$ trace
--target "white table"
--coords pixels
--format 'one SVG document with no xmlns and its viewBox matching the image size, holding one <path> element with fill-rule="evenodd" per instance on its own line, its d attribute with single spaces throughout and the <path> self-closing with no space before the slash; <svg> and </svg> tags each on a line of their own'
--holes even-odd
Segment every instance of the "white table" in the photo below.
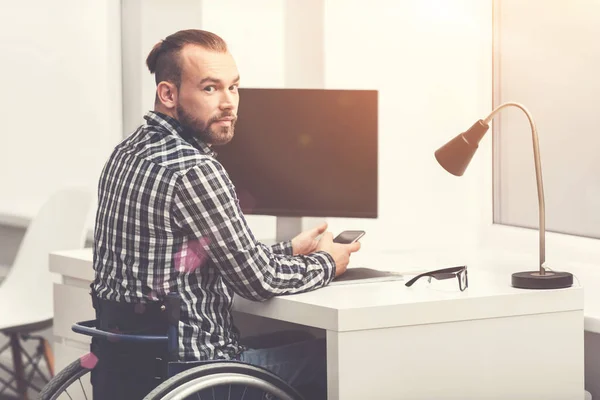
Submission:
<svg viewBox="0 0 600 400">
<path fill-rule="evenodd" d="M 434 269 L 466 262 L 469 267 L 469 288 L 466 292 L 437 290 L 422 284 L 407 289 L 401 281 L 355 285 L 333 286 L 298 295 L 277 297 L 261 304 L 237 297 L 233 307 L 238 312 L 307 326 L 324 330 L 327 340 L 329 399 L 582 399 L 584 395 L 584 342 L 583 289 L 577 286 L 567 289 L 543 291 L 523 290 L 510 287 L 510 274 L 506 272 L 508 266 L 501 258 L 473 255 L 467 260 L 462 257 L 404 254 L 368 256 L 352 258 L 355 266 L 365 265 L 387 270 L 413 270 Z M 88 285 L 93 277 L 91 249 L 53 253 L 50 258 L 50 269 L 64 276 L 64 283 L 55 287 L 55 327 L 57 368 L 87 351 L 86 339 L 69 331 L 73 321 L 93 318 Z M 523 270 L 520 264 L 514 270 Z"/>
</svg>

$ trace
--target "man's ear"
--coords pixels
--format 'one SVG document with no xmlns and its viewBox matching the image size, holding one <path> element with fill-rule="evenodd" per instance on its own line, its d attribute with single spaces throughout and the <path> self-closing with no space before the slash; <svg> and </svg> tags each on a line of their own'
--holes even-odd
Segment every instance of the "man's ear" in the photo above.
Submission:
<svg viewBox="0 0 600 400">
<path fill-rule="evenodd" d="M 168 109 L 174 109 L 177 104 L 178 92 L 176 86 L 170 82 L 165 81 L 161 81 L 157 87 L 157 95 L 158 101 L 164 105 Z"/>
</svg>

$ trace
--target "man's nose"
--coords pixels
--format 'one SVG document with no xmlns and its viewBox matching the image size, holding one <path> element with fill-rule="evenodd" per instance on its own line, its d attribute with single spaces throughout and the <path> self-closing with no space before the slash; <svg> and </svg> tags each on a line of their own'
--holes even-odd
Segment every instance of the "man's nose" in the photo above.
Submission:
<svg viewBox="0 0 600 400">
<path fill-rule="evenodd" d="M 230 110 L 235 109 L 236 105 L 236 98 L 235 94 L 229 92 L 225 92 L 221 98 L 220 107 L 221 109 L 226 110 Z"/>
</svg>

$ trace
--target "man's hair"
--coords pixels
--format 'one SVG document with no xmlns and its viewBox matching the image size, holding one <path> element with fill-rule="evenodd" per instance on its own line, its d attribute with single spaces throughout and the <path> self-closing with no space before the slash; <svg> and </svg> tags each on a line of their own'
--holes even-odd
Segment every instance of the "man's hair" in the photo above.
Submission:
<svg viewBox="0 0 600 400">
<path fill-rule="evenodd" d="M 157 85 L 162 81 L 168 81 L 174 83 L 178 89 L 181 83 L 181 61 L 179 55 L 182 48 L 186 45 L 197 45 L 209 50 L 220 52 L 227 52 L 227 44 L 222 38 L 215 34 L 204 30 L 191 29 L 189 30 L 182 30 L 170 35 L 156 44 L 147 57 L 146 63 L 151 73 L 155 74 L 155 81 Z"/>
</svg>

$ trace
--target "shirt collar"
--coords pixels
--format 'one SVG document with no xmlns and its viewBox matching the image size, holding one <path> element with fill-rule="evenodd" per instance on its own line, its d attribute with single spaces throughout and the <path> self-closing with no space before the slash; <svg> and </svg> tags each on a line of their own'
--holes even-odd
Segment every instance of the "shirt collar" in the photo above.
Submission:
<svg viewBox="0 0 600 400">
<path fill-rule="evenodd" d="M 189 143 L 204 154 L 215 157 L 217 153 L 208 145 L 195 136 L 185 134 L 183 128 L 178 120 L 162 113 L 154 111 L 150 111 L 143 117 L 147 121 L 147 125 L 160 126 L 166 129 L 170 133 L 180 137 Z"/>
</svg>

